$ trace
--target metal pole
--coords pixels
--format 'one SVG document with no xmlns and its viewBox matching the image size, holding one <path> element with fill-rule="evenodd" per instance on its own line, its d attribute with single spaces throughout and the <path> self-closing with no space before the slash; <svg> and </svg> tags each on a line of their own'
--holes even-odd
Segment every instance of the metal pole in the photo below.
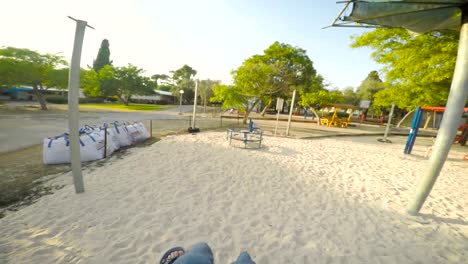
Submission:
<svg viewBox="0 0 468 264">
<path fill-rule="evenodd" d="M 419 125 L 418 117 L 420 114 L 421 110 L 420 106 L 419 108 L 418 106 L 414 112 L 414 116 L 412 122 L 411 129 L 408 135 L 406 144 L 405 145 L 404 153 L 406 154 L 410 154 L 411 152 L 411 146 L 413 143 L 411 142 L 414 142 L 413 139 L 417 133 L 417 128 Z"/>
<path fill-rule="evenodd" d="M 408 153 L 405 154 L 411 154 L 413 148 L 418 134 L 422 116 L 423 115 L 423 111 L 419 106 L 420 111 L 418 113 L 415 125 L 415 129 L 409 146 Z"/>
<path fill-rule="evenodd" d="M 290 109 L 288 120 L 288 123 L 286 132 L 286 136 L 289 136 L 289 132 L 291 123 L 292 114 L 295 101 L 296 91 L 295 89 L 293 92 L 292 100 L 291 104 Z"/>
<path fill-rule="evenodd" d="M 390 142 L 390 143 L 392 142 L 387 139 L 388 135 L 388 133 L 390 129 L 391 122 L 394 111 L 395 105 L 395 103 L 392 103 L 391 109 L 389 115 L 389 117 L 386 128 L 384 135 L 384 138 L 381 140 L 378 141 L 385 142 Z"/>
<path fill-rule="evenodd" d="M 279 122 L 280 110 L 277 110 L 277 116 L 275 128 L 274 135 L 275 137 L 277 133 L 278 124 Z"/>
<path fill-rule="evenodd" d="M 408 214 L 415 215 L 419 212 L 433 187 L 447 158 L 451 146 L 457 132 L 457 126 L 459 125 L 468 94 L 468 9 L 464 8 L 462 11 L 462 25 L 461 27 L 458 51 L 455 69 L 450 92 L 443 117 L 433 149 L 433 151 L 429 161 L 429 165 L 424 174 L 421 178 L 418 184 L 415 195 L 406 208 Z"/>
<path fill-rule="evenodd" d="M 182 105 L 183 93 L 180 93 L 180 104 L 179 111 L 179 115 L 183 113 L 181 111 Z"/>
<path fill-rule="evenodd" d="M 107 124 L 105 124 L 104 127 L 104 158 L 107 158 Z"/>
<path fill-rule="evenodd" d="M 197 101 L 197 96 L 198 84 L 198 80 L 196 80 L 195 85 L 194 102 L 193 113 L 192 122 L 192 126 L 193 124 L 192 128 L 195 128 L 196 111 Z"/>
<path fill-rule="evenodd" d="M 150 138 L 152 138 L 152 119 L 150 119 Z"/>
<path fill-rule="evenodd" d="M 81 168 L 79 133 L 79 103 L 78 99 L 79 97 L 80 75 L 80 65 L 82 46 L 84 37 L 85 29 L 87 25 L 86 21 L 79 20 L 69 17 L 71 19 L 76 21 L 76 28 L 74 44 L 69 73 L 68 102 L 70 144 L 71 164 L 74 184 L 76 193 L 84 193 L 84 185 Z"/>
</svg>

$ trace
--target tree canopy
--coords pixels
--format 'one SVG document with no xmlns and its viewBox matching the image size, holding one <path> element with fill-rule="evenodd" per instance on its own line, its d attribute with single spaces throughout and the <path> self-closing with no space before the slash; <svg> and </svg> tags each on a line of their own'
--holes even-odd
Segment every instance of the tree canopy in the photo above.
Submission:
<svg viewBox="0 0 468 264">
<path fill-rule="evenodd" d="M 387 29 L 380 28 L 354 37 L 351 47 L 368 47 L 374 50 L 372 56 L 376 62 L 383 64 L 387 88 L 374 94 L 374 106 L 389 107 L 393 101 L 399 108 L 408 110 L 421 105 L 436 106 L 445 104 L 447 99 L 454 70 L 458 44 L 458 32 L 431 32 L 419 35 L 415 35 L 403 29 Z"/>
<path fill-rule="evenodd" d="M 180 90 L 185 91 L 183 96 L 185 100 L 192 101 L 194 98 L 194 93 L 195 83 L 194 78 L 197 73 L 197 71 L 191 67 L 187 65 L 183 65 L 182 67 L 176 70 L 170 72 L 173 76 L 168 76 L 163 74 L 159 75 L 153 75 L 153 77 L 160 77 L 160 79 L 164 81 L 162 88 L 163 89 L 172 91 L 173 95 L 180 98 Z"/>
<path fill-rule="evenodd" d="M 360 100 L 354 89 L 353 87 L 346 87 L 343 91 L 343 103 L 353 105 L 359 105 L 359 102 Z"/>
<path fill-rule="evenodd" d="M 339 91 L 329 91 L 325 89 L 323 89 L 316 92 L 304 94 L 301 99 L 301 105 L 306 106 L 310 106 L 318 108 L 320 108 L 324 105 L 330 103 L 340 103 L 344 101 L 344 99 L 343 94 Z"/>
<path fill-rule="evenodd" d="M 47 85 L 55 84 L 61 87 L 67 84 L 64 80 L 64 74 L 66 70 L 60 69 L 66 65 L 66 63 L 62 56 L 53 54 L 41 54 L 33 50 L 10 47 L 5 48 L 0 48 L 0 85 L 10 86 L 11 85 L 29 85 L 33 87 L 33 92 L 41 106 L 41 110 L 47 110 L 47 105 L 41 91 L 45 89 Z"/>
<path fill-rule="evenodd" d="M 200 96 L 202 103 L 204 112 L 206 112 L 206 107 L 209 100 L 214 94 L 213 91 L 215 85 L 221 83 L 220 81 L 210 80 L 211 79 L 207 79 L 205 80 L 200 80 L 198 84 L 198 95 Z"/>
<path fill-rule="evenodd" d="M 245 123 L 249 114 L 260 101 L 266 104 L 264 111 L 272 104 L 274 98 L 278 97 L 289 98 L 293 90 L 295 89 L 302 93 L 323 87 L 323 78 L 317 74 L 312 62 L 303 49 L 291 45 L 278 42 L 274 42 L 260 55 L 255 55 L 245 60 L 241 66 L 232 73 L 234 86 L 216 86 L 214 92 L 215 97 L 211 100 L 219 101 L 223 101 L 223 107 L 239 107 L 246 111 L 244 118 Z"/>
<path fill-rule="evenodd" d="M 93 63 L 93 69 L 98 72 L 100 70 L 106 65 L 112 65 L 112 61 L 110 60 L 110 56 L 109 41 L 105 38 L 101 43 L 97 56 Z"/>
<path fill-rule="evenodd" d="M 124 104 L 128 105 L 132 95 L 146 95 L 154 93 L 153 89 L 155 88 L 154 82 L 148 77 L 142 76 L 143 70 L 129 63 L 128 66 L 122 67 L 114 67 L 110 65 L 105 65 L 98 73 L 93 69 L 87 71 L 83 79 L 82 84 L 85 95 L 92 97 L 116 97 Z"/>
<path fill-rule="evenodd" d="M 384 89 L 384 85 L 382 80 L 381 80 L 377 71 L 371 71 L 368 75 L 357 88 L 357 89 L 356 93 L 359 99 L 364 100 L 368 100 L 373 101 L 374 97 L 375 94 L 380 91 Z"/>
<path fill-rule="evenodd" d="M 246 96 L 242 94 L 242 91 L 238 87 L 221 84 L 215 84 L 213 88 L 213 95 L 210 99 L 211 102 L 222 102 L 222 109 L 226 109 L 230 107 L 234 107 L 239 109 L 243 109 L 248 102 L 248 100 Z"/>
</svg>

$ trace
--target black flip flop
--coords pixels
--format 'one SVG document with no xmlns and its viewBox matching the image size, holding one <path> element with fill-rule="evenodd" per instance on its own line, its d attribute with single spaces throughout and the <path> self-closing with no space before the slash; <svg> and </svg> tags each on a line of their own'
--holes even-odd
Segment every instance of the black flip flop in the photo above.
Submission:
<svg viewBox="0 0 468 264">
<path fill-rule="evenodd" d="M 171 264 L 179 257 L 174 258 L 169 260 L 168 257 L 174 252 L 181 251 L 185 253 L 185 250 L 181 247 L 176 247 L 169 249 L 162 257 L 159 264 Z"/>
</svg>

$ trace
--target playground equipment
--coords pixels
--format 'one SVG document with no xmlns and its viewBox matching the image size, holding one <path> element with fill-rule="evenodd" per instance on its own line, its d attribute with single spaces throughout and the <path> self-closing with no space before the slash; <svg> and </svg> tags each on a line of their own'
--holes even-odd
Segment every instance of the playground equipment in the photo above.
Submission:
<svg viewBox="0 0 468 264">
<path fill-rule="evenodd" d="M 232 141 L 232 140 L 241 141 L 244 143 L 244 148 L 247 149 L 251 144 L 248 143 L 253 143 L 254 146 L 258 148 L 262 148 L 261 147 L 263 132 L 260 128 L 255 125 L 251 118 L 250 117 L 249 124 L 249 129 L 247 130 L 236 130 L 232 128 L 228 129 L 227 128 L 227 132 L 226 139 L 229 139 L 229 145 L 231 145 Z"/>
<path fill-rule="evenodd" d="M 331 126 L 338 126 L 343 128 L 347 128 L 351 120 L 353 113 L 354 110 L 359 110 L 359 107 L 353 105 L 335 104 L 330 104 L 323 106 L 326 108 L 330 108 L 330 107 L 334 109 L 333 114 L 330 116 L 322 116 L 319 120 L 321 125 L 330 127 Z M 338 110 L 344 110 L 346 114 L 349 110 L 349 114 L 347 118 L 340 118 L 338 114 L 340 111 Z"/>
<path fill-rule="evenodd" d="M 417 215 L 433 187 L 448 156 L 449 150 L 457 132 L 457 126 L 468 96 L 468 43 L 468 0 L 445 2 L 400 0 L 402 1 L 379 0 L 353 1 L 349 0 L 340 2 L 345 4 L 331 26 L 352 27 L 371 27 L 402 28 L 407 29 L 414 33 L 424 33 L 434 30 L 454 30 L 460 33 L 456 64 L 447 102 L 447 107 L 439 129 L 433 152 L 428 165 L 417 187 L 416 193 L 407 207 L 407 212 L 412 215 Z M 347 9 L 352 6 L 352 10 Z"/>
<path fill-rule="evenodd" d="M 443 112 L 445 111 L 445 107 L 417 107 L 415 111 L 414 117 L 412 123 L 411 128 L 405 147 L 404 153 L 407 154 L 411 154 L 412 149 L 414 145 L 417 135 L 418 134 L 422 116 L 424 111 Z M 466 139 L 463 137 L 468 136 L 467 134 L 465 125 L 461 125 L 458 129 L 462 131 L 462 136 L 456 136 L 454 140 L 460 142 L 463 146 L 465 142 L 466 144 Z M 468 112 L 468 108 L 464 108 L 464 113 Z M 426 123 L 425 128 L 427 125 L 428 121 L 426 121 Z"/>
</svg>

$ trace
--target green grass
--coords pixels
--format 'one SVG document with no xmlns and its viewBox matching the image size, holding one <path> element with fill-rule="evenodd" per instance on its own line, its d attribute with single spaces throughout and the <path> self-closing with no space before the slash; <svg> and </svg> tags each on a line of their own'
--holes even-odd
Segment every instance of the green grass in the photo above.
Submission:
<svg viewBox="0 0 468 264">
<path fill-rule="evenodd" d="M 111 110 L 117 110 L 142 111 L 158 111 L 167 109 L 171 107 L 171 106 L 164 105 L 144 104 L 133 104 L 133 103 L 128 105 L 120 104 L 80 104 L 80 108 L 104 109 Z"/>
</svg>

